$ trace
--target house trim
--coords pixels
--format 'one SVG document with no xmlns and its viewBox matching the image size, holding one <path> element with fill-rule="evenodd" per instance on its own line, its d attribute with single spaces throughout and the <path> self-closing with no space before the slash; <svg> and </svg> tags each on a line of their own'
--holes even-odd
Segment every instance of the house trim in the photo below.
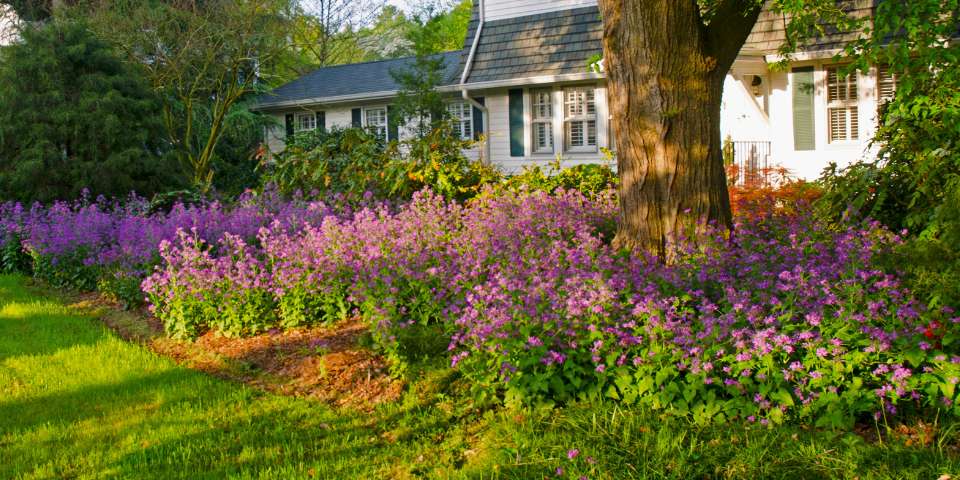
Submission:
<svg viewBox="0 0 960 480">
<path fill-rule="evenodd" d="M 592 72 L 584 72 L 582 73 L 540 76 L 530 77 L 521 77 L 505 80 L 471 83 L 464 85 L 472 91 L 478 90 L 502 88 L 515 87 L 527 87 L 536 85 L 592 81 L 606 80 L 606 75 L 602 73 Z M 444 92 L 455 91 L 459 90 L 464 86 L 458 85 L 446 86 L 438 87 L 439 91 Z"/>
<path fill-rule="evenodd" d="M 768 54 L 763 57 L 769 63 L 777 63 L 787 61 L 791 63 L 809 61 L 818 61 L 831 60 L 845 51 L 842 49 L 828 49 L 824 50 L 815 50 L 801 51 L 785 56 L 778 54 Z"/>
<path fill-rule="evenodd" d="M 593 72 L 583 72 L 585 73 L 514 78 L 516 79 L 475 83 L 463 85 L 448 85 L 436 87 L 440 93 L 459 93 L 465 86 L 471 91 L 521 86 L 525 87 L 536 85 L 606 80 L 605 74 Z M 367 103 L 388 100 L 398 95 L 399 91 L 395 90 L 355 94 L 331 97 L 319 97 L 293 101 L 275 102 L 264 102 L 254 106 L 253 110 L 265 111 L 304 106 L 325 105 L 331 105 L 345 103 L 354 103 L 360 101 Z"/>
<path fill-rule="evenodd" d="M 344 103 L 369 102 L 374 102 L 388 100 L 396 96 L 400 93 L 394 89 L 390 91 L 385 91 L 355 94 L 331 97 L 319 97 L 292 101 L 276 102 L 266 102 L 256 105 L 251 109 L 263 111 L 303 106 L 312 106 L 321 104 L 328 105 Z"/>
</svg>

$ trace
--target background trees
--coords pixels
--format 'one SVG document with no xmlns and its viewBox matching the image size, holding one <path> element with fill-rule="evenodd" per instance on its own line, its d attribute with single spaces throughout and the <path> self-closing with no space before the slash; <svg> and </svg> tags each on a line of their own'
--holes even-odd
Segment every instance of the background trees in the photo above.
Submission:
<svg viewBox="0 0 960 480">
<path fill-rule="evenodd" d="M 28 201 L 74 198 L 87 188 L 98 194 L 122 196 L 134 190 L 147 194 L 176 187 L 178 183 L 165 148 L 153 134 L 160 128 L 160 102 L 147 83 L 119 58 L 113 48 L 95 36 L 84 22 L 54 21 L 41 28 L 28 27 L 21 32 L 21 42 L 0 51 L 0 196 Z"/>
<path fill-rule="evenodd" d="M 206 192 L 213 184 L 213 166 L 217 153 L 217 147 L 239 102 L 257 92 L 261 81 L 261 66 L 270 64 L 286 46 L 283 34 L 283 23 L 276 13 L 279 2 L 272 0 L 250 0 L 242 2 L 215 0 L 200 3 L 189 0 L 173 0 L 156 4 L 145 2 L 114 0 L 98 6 L 88 13 L 100 35 L 108 39 L 126 55 L 128 62 L 139 67 L 143 75 L 162 99 L 162 118 L 166 140 L 188 173 L 191 184 L 199 191 Z"/>
<path fill-rule="evenodd" d="M 70 141 L 75 151 L 97 151 L 107 144 L 115 158 L 131 155 L 116 145 L 129 143 L 149 145 L 141 149 L 163 161 L 164 182 L 156 181 L 146 160 L 125 166 L 111 186 L 81 176 L 69 181 L 64 169 L 38 180 L 81 185 L 73 189 L 53 189 L 47 184 L 37 184 L 35 198 L 68 197 L 85 182 L 96 193 L 123 194 L 125 188 L 147 193 L 190 185 L 202 193 L 214 189 L 230 194 L 258 184 L 256 167 L 263 128 L 269 124 L 269 118 L 250 113 L 248 107 L 258 94 L 319 67 L 361 60 L 370 60 L 414 54 L 414 36 L 430 40 L 421 49 L 430 53 L 461 47 L 472 5 L 466 0 L 449 14 L 447 1 L 437 1 L 412 14 L 386 5 L 384 0 L 148 0 L 7 0 L 1 5 L 18 13 L 32 34 L 74 23 L 85 25 L 86 37 L 110 54 L 125 78 L 153 102 L 151 112 L 129 109 L 116 103 L 99 102 L 96 111 L 89 110 L 86 125 L 96 125 L 97 116 L 139 117 L 122 130 L 99 129 L 96 134 L 80 135 Z M 8 159 L 5 171 L 17 171 L 18 187 L 27 192 L 34 190 L 30 175 L 40 175 L 40 164 L 22 161 L 25 154 L 12 140 L 1 142 L 0 159 Z M 31 82 L 21 81 L 5 84 L 7 105 L 23 107 L 43 98 Z M 54 70 L 60 65 L 35 59 L 32 72 L 50 85 L 51 78 L 66 78 Z M 4 114 L 22 116 L 21 125 L 32 126 L 31 113 L 14 113 L 6 108 Z M 43 132 L 33 132 L 54 145 L 60 141 Z M 21 48 L 16 61 L 27 61 Z M 38 41 L 33 37 L 23 37 L 23 43 Z M 171 156 L 179 161 L 179 166 L 168 161 Z M 28 175 L 30 164 L 37 172 Z M 84 170 L 77 162 L 70 167 Z"/>
</svg>

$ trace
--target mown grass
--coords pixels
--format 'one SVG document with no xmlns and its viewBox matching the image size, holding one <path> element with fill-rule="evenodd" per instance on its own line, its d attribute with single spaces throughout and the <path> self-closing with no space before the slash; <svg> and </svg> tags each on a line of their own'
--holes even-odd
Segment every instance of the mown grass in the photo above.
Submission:
<svg viewBox="0 0 960 480">
<path fill-rule="evenodd" d="M 868 442 L 853 433 L 817 431 L 800 427 L 765 428 L 736 425 L 699 429 L 684 421 L 607 403 L 577 405 L 544 411 L 475 410 L 450 386 L 453 373 L 439 366 L 426 370 L 401 401 L 370 412 L 335 410 L 318 402 L 272 395 L 177 366 L 142 347 L 119 339 L 90 314 L 27 286 L 23 277 L 0 277 L 0 478 L 402 478 L 587 478 L 598 479 L 665 478 L 933 478 L 960 473 L 957 432 L 952 424 L 939 425 L 929 442 L 890 437 L 883 443 Z M 572 461 L 566 455 L 572 448 L 580 451 Z"/>
</svg>

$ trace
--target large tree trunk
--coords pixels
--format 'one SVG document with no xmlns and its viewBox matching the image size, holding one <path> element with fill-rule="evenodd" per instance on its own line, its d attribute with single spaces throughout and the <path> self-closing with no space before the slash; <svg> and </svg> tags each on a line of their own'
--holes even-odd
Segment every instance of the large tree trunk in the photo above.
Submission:
<svg viewBox="0 0 960 480">
<path fill-rule="evenodd" d="M 621 215 L 615 246 L 641 252 L 652 252 L 664 261 L 670 261 L 675 247 L 684 240 L 698 241 L 706 234 L 710 225 L 728 229 L 732 224 L 720 139 L 720 112 L 724 79 L 757 17 L 758 9 L 750 7 L 750 0 L 717 0 L 718 8 L 705 20 L 696 0 L 599 0 L 604 23 L 604 64 L 608 80 L 608 93 L 621 182 L 620 191 Z"/>
</svg>

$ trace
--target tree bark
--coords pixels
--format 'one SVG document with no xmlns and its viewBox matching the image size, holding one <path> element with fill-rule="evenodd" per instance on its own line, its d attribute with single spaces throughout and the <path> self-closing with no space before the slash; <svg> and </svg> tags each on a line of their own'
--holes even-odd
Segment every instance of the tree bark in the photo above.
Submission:
<svg viewBox="0 0 960 480">
<path fill-rule="evenodd" d="M 708 232 L 710 225 L 731 229 L 732 218 L 723 162 L 720 132 L 720 114 L 724 79 L 758 16 L 760 10 L 752 0 L 716 0 L 708 13 L 702 12 L 697 0 L 599 0 L 604 24 L 604 66 L 607 73 L 608 93 L 619 168 L 621 216 L 614 246 L 638 252 L 651 252 L 663 261 L 670 262 L 677 246 L 686 241 L 699 242 Z"/>
</svg>

